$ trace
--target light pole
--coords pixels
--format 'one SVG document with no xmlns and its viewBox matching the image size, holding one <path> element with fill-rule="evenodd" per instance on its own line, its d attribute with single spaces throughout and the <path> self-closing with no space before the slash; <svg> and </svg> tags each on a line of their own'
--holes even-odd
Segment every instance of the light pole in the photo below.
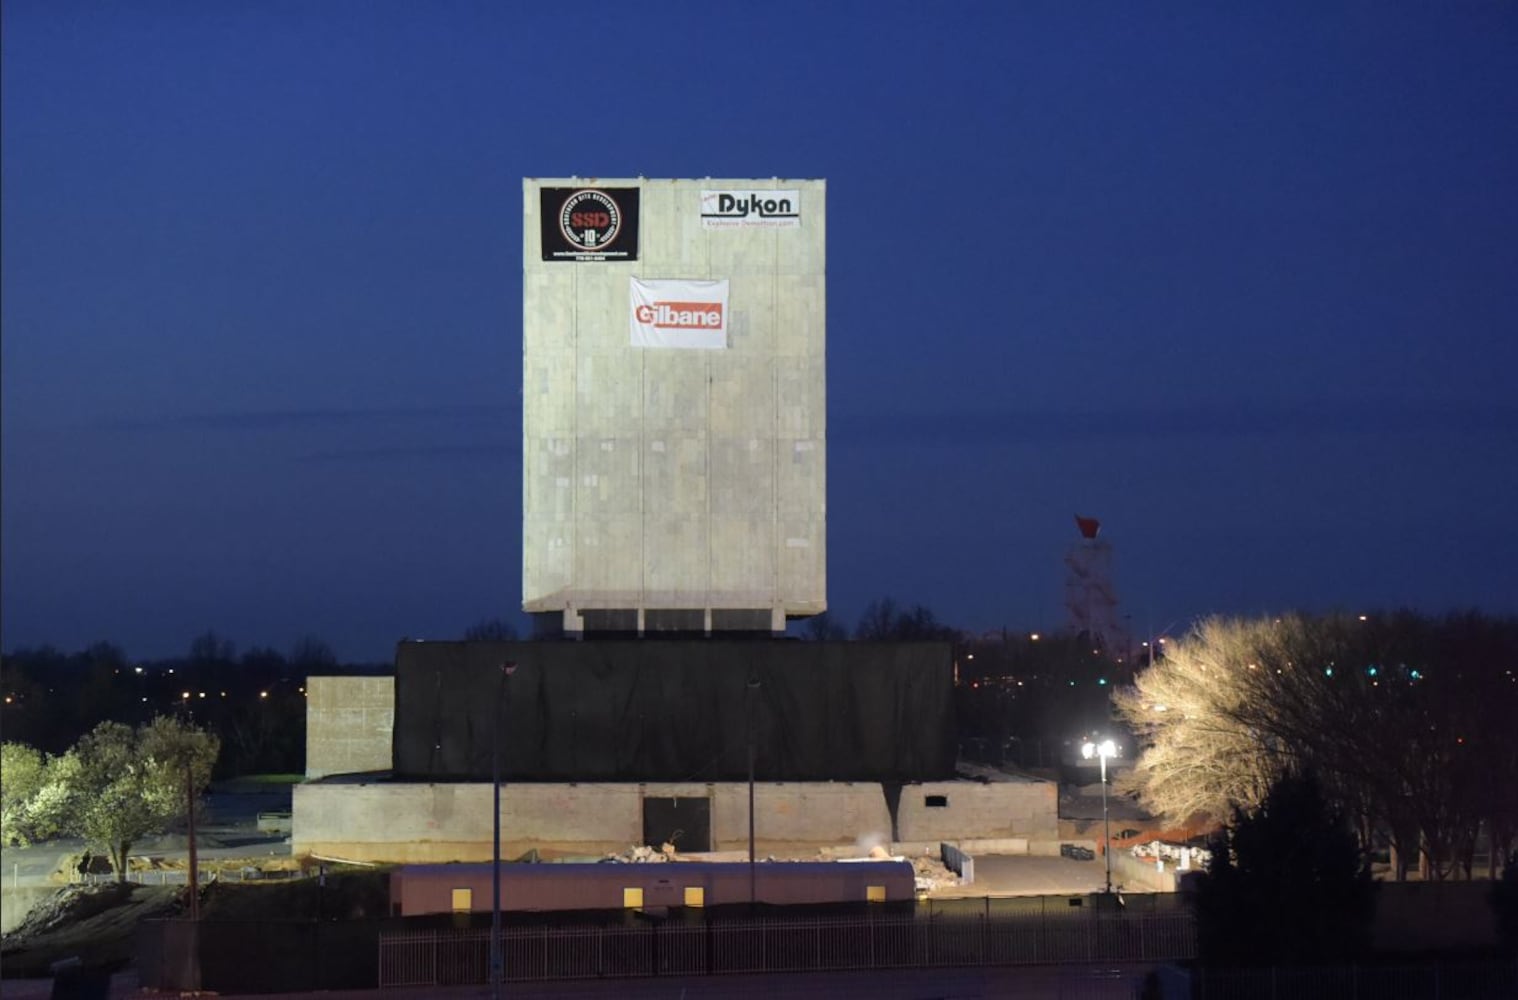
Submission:
<svg viewBox="0 0 1518 1000">
<path fill-rule="evenodd" d="M 750 909 L 751 913 L 756 900 L 755 812 L 755 745 L 753 721 L 754 709 L 753 704 L 760 686 L 760 681 L 756 675 L 751 675 L 747 682 L 746 697 L 747 702 L 746 711 L 748 790 L 748 845 L 750 885 Z"/>
<path fill-rule="evenodd" d="M 1110 825 L 1106 787 L 1107 783 L 1106 762 L 1108 758 L 1118 756 L 1118 748 L 1113 740 L 1107 739 L 1100 743 L 1088 742 L 1084 743 L 1081 750 L 1083 758 L 1090 760 L 1094 756 L 1099 759 L 1102 794 L 1102 804 L 1104 831 L 1103 852 L 1105 860 L 1105 892 L 1110 895 L 1112 891 L 1112 882 L 1110 840 Z"/>
<path fill-rule="evenodd" d="M 503 975 L 503 964 L 501 930 L 501 887 L 500 880 L 501 852 L 500 755 L 500 715 L 508 680 L 517 667 L 516 663 L 508 661 L 501 663 L 497 696 L 493 705 L 492 738 L 493 830 L 493 856 L 492 879 L 493 897 L 490 952 L 492 999 L 499 1000 Z"/>
</svg>

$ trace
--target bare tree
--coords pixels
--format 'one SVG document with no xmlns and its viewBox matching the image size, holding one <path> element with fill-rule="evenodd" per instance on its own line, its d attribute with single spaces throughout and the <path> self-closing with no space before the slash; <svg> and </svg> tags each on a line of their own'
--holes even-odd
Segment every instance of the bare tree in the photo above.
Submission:
<svg viewBox="0 0 1518 1000">
<path fill-rule="evenodd" d="M 808 619 L 802 627 L 802 637 L 811 641 L 824 641 L 845 639 L 847 635 L 846 629 L 831 618 L 831 613 L 825 611 Z"/>
<path fill-rule="evenodd" d="M 192 641 L 189 657 L 191 663 L 197 666 L 228 665 L 235 660 L 235 646 L 231 641 L 211 630 L 207 630 Z"/>
<path fill-rule="evenodd" d="M 516 629 L 507 622 L 499 618 L 489 618 L 478 621 L 467 629 L 464 635 L 465 641 L 511 641 L 519 638 Z"/>
<path fill-rule="evenodd" d="M 1149 811 L 1183 822 L 1197 817 L 1222 823 L 1238 808 L 1255 808 L 1290 763 L 1249 724 L 1244 676 L 1256 658 L 1260 626 L 1229 619 L 1209 619 L 1198 623 L 1190 635 L 1168 646 L 1165 658 L 1136 676 L 1133 686 L 1113 694 L 1114 709 L 1145 747 L 1136 768 L 1118 781 L 1119 789 L 1136 792 Z"/>
<path fill-rule="evenodd" d="M 923 605 L 915 605 L 909 610 L 900 610 L 892 598 L 883 598 L 871 602 L 866 608 L 855 631 L 855 637 L 862 640 L 895 641 L 954 639 L 958 634 L 956 630 L 939 622 L 933 612 Z"/>
</svg>

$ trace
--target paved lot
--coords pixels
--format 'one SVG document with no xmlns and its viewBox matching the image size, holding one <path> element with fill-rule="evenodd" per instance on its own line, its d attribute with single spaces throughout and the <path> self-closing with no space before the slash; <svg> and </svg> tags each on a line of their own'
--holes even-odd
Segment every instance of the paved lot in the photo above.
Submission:
<svg viewBox="0 0 1518 1000">
<path fill-rule="evenodd" d="M 976 855 L 975 860 L 975 883 L 934 894 L 937 896 L 992 896 L 1071 895 L 1102 891 L 1105 881 L 1105 869 L 1102 861 L 1076 861 L 1061 857 L 1047 857 Z"/>
</svg>

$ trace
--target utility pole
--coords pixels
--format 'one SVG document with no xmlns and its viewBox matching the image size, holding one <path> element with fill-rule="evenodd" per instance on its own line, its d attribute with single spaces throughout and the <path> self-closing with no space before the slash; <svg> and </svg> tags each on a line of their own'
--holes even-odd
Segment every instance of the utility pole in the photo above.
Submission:
<svg viewBox="0 0 1518 1000">
<path fill-rule="evenodd" d="M 506 661 L 501 664 L 497 696 L 494 702 L 492 727 L 493 843 L 492 888 L 493 896 L 490 953 L 492 999 L 500 999 L 503 974 L 503 962 L 501 928 L 501 806 L 500 739 L 501 710 L 507 689 L 507 682 L 517 666 L 514 662 Z"/>
<path fill-rule="evenodd" d="M 188 870 L 190 919 L 196 922 L 199 918 L 197 841 L 195 821 L 195 793 L 191 757 L 187 754 L 185 758 L 185 781 L 188 817 Z"/>
<path fill-rule="evenodd" d="M 754 701 L 761 684 L 757 676 L 750 676 L 747 685 L 747 720 L 746 724 L 747 738 L 748 802 L 748 849 L 750 892 L 750 908 L 751 912 L 756 901 L 755 800 L 755 759 L 756 755 L 754 725 Z"/>
</svg>

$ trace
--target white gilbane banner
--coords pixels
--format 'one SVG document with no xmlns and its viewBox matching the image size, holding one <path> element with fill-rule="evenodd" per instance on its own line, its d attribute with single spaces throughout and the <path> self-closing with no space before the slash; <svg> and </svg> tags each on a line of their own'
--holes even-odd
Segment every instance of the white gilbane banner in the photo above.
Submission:
<svg viewBox="0 0 1518 1000">
<path fill-rule="evenodd" d="M 672 348 L 725 349 L 727 345 L 728 280 L 646 280 L 630 278 L 630 321 L 632 346 L 644 348 Z"/>
</svg>

